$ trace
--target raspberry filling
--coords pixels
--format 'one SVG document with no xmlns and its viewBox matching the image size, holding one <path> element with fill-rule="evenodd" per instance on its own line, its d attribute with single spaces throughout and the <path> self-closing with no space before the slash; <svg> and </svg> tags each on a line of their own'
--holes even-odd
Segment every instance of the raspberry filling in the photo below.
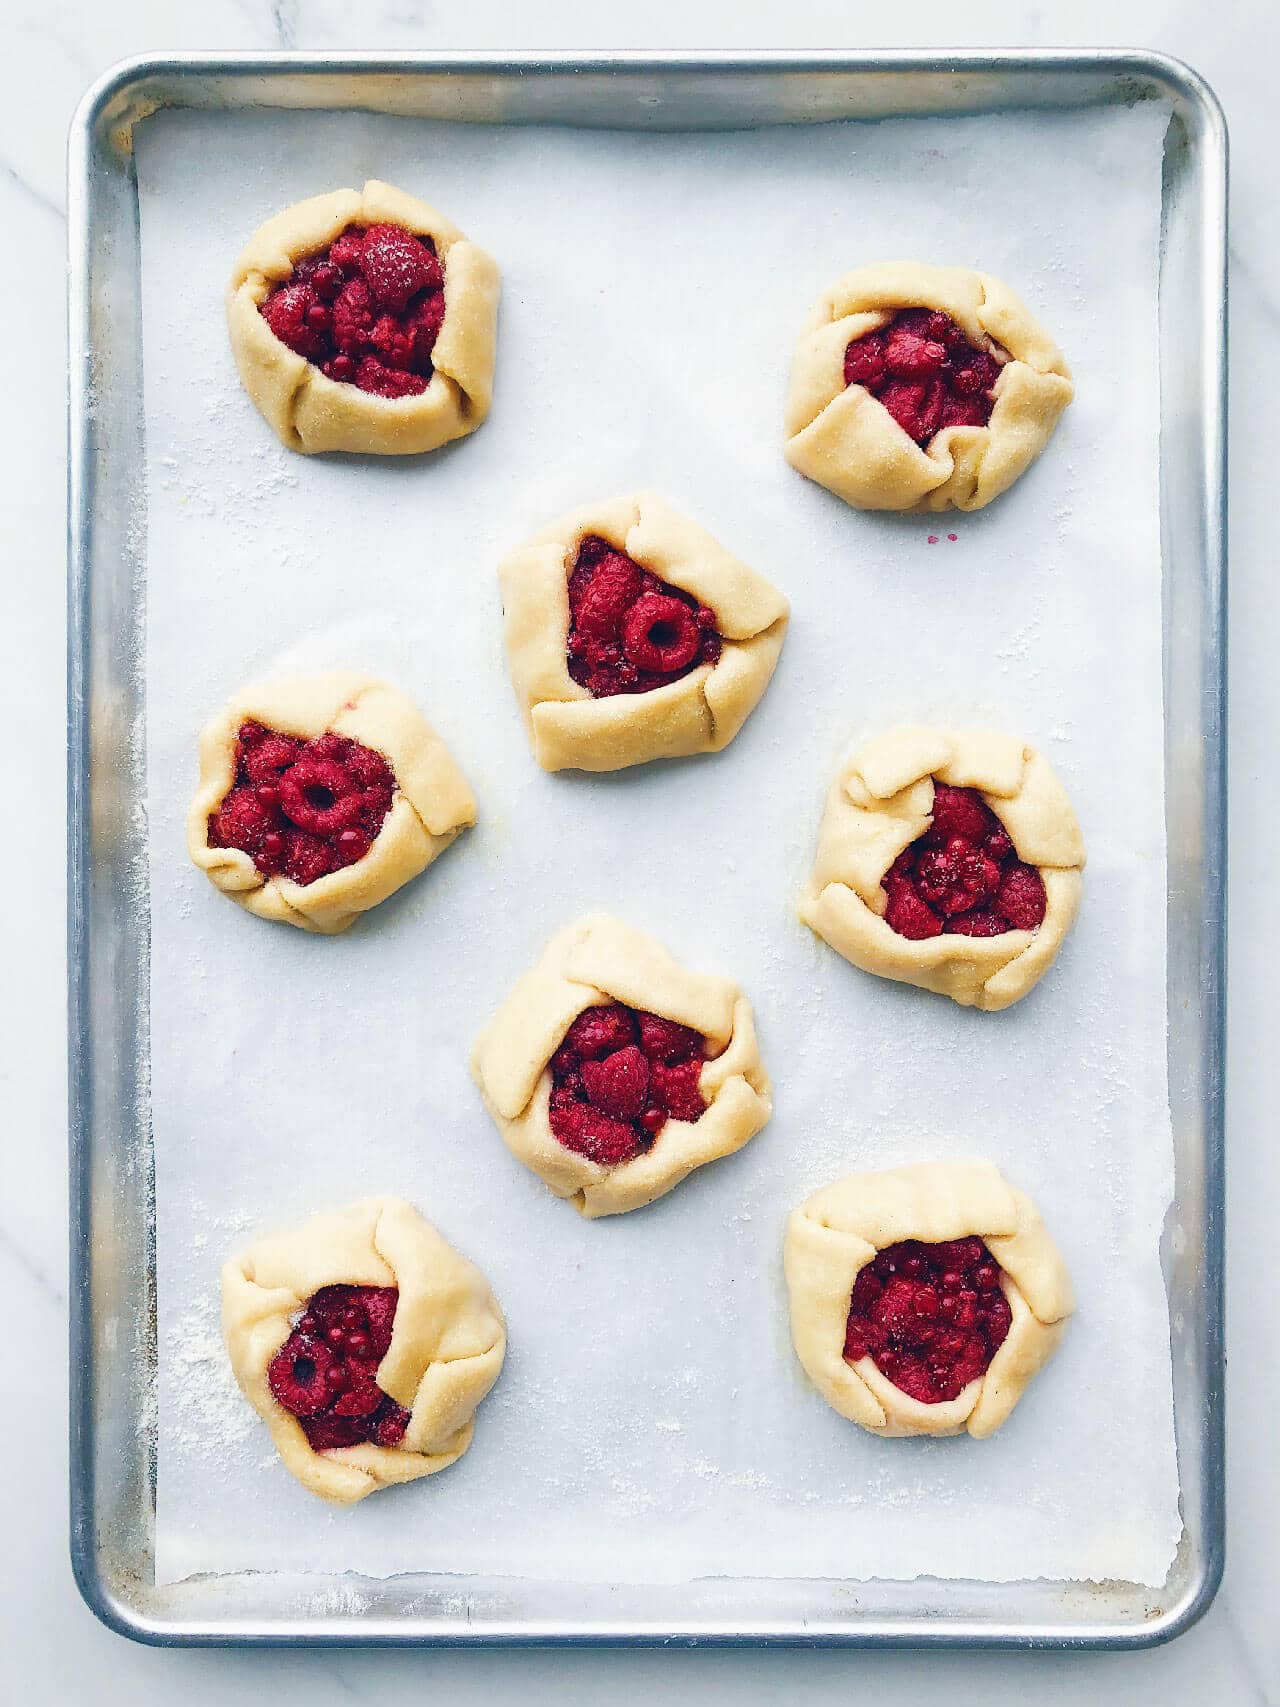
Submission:
<svg viewBox="0 0 1280 1707">
<path fill-rule="evenodd" d="M 573 1023 L 551 1060 L 552 1082 L 549 1116 L 552 1133 L 567 1148 L 607 1167 L 630 1160 L 649 1149 L 669 1118 L 690 1122 L 698 1121 L 706 1106 L 698 1085 L 705 1054 L 705 1040 L 698 1032 L 658 1015 L 618 1004 L 588 1008 Z"/>
<path fill-rule="evenodd" d="M 257 869 L 267 877 L 282 874 L 303 887 L 367 855 L 391 806 L 397 785 L 391 766 L 379 753 L 330 731 L 309 742 L 277 733 L 255 722 L 245 722 L 238 731 L 235 754 L 236 772 L 232 786 L 208 821 L 209 846 L 241 849 L 251 856 Z"/>
<path fill-rule="evenodd" d="M 888 898 L 884 918 L 896 934 L 915 941 L 946 934 L 992 938 L 1011 930 L 1036 930 L 1043 920 L 1048 903 L 1039 870 L 1018 860 L 1012 841 L 999 819 L 974 789 L 952 787 L 935 780 L 932 822 L 928 830 L 899 855 L 881 882 Z"/>
<path fill-rule="evenodd" d="M 662 580 L 597 535 L 583 539 L 569 581 L 570 623 L 567 642 L 568 671 L 573 680 L 597 697 L 647 692 L 683 677 L 701 663 L 715 663 L 723 648 L 714 612 L 680 589 Z"/>
<path fill-rule="evenodd" d="M 881 1373 L 908 1396 L 927 1404 L 953 1400 L 968 1383 L 982 1376 L 1010 1329 L 1012 1312 L 1000 1284 L 1000 1268 L 981 1239 L 974 1237 L 934 1244 L 908 1240 L 885 1247 L 858 1275 L 852 1290 L 843 1357 L 850 1363 L 869 1355 Z"/>
<path fill-rule="evenodd" d="M 366 1443 L 396 1447 L 405 1435 L 410 1414 L 377 1385 L 377 1370 L 390 1345 L 398 1298 L 398 1289 L 334 1284 L 315 1292 L 268 1368 L 268 1385 L 277 1402 L 298 1419 L 311 1447 L 317 1451 Z"/>
<path fill-rule="evenodd" d="M 349 226 L 325 251 L 296 261 L 290 279 L 274 288 L 259 310 L 276 337 L 332 379 L 391 400 L 424 393 L 434 370 L 432 355 L 445 315 L 444 272 L 432 239 L 421 238 L 394 224 L 377 224 L 364 229 Z"/>
<path fill-rule="evenodd" d="M 897 311 L 886 325 L 849 343 L 844 354 L 844 385 L 861 385 L 875 397 L 914 441 L 923 447 L 938 431 L 951 426 L 986 426 L 994 406 L 993 388 L 1001 370 L 1003 351 L 996 354 L 972 345 L 961 328 L 946 315 L 920 307 Z"/>
</svg>

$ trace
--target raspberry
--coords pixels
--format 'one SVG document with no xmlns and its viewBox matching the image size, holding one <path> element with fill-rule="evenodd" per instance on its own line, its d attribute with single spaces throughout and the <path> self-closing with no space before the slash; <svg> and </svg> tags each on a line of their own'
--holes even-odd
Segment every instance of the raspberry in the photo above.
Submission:
<svg viewBox="0 0 1280 1707">
<path fill-rule="evenodd" d="M 960 914 L 949 920 L 946 928 L 948 934 L 980 938 L 994 937 L 1004 934 L 1010 927 L 1008 921 L 998 913 L 980 910 Z"/>
<path fill-rule="evenodd" d="M 884 1350 L 888 1343 L 887 1335 L 883 1329 L 869 1320 L 851 1314 L 846 1325 L 846 1335 L 843 1356 L 851 1363 L 863 1357 Z"/>
<path fill-rule="evenodd" d="M 342 283 L 341 270 L 330 261 L 316 262 L 310 281 L 316 294 L 323 303 L 332 303 L 340 291 Z"/>
<path fill-rule="evenodd" d="M 573 1023 L 566 1035 L 563 1047 L 579 1060 L 597 1059 L 633 1043 L 636 1037 L 635 1020 L 632 1010 L 620 1004 L 587 1008 Z"/>
<path fill-rule="evenodd" d="M 356 358 L 365 350 L 374 321 L 372 294 L 363 280 L 358 278 L 347 281 L 332 306 L 332 341 L 338 351 Z"/>
<path fill-rule="evenodd" d="M 287 831 L 285 838 L 284 872 L 289 879 L 301 886 L 306 886 L 329 874 L 335 867 L 336 862 L 332 859 L 329 844 L 299 829 Z"/>
<path fill-rule="evenodd" d="M 686 1061 L 695 1056 L 701 1061 L 703 1054 L 703 1037 L 691 1028 L 655 1014 L 642 1012 L 639 1017 L 640 1046 L 651 1061 L 672 1065 Z"/>
<path fill-rule="evenodd" d="M 295 1331 L 289 1337 L 268 1366 L 268 1384 L 273 1395 L 284 1408 L 297 1417 L 311 1417 L 327 1406 L 331 1393 L 328 1377 L 336 1361 L 331 1351 L 322 1341 L 306 1339 Z"/>
<path fill-rule="evenodd" d="M 959 399 L 947 397 L 943 401 L 937 431 L 956 426 L 980 427 L 985 425 L 990 411 L 980 398 Z"/>
<path fill-rule="evenodd" d="M 893 1376 L 894 1384 L 907 1395 L 923 1403 L 937 1402 L 941 1396 L 922 1359 L 903 1354 L 897 1360 Z"/>
<path fill-rule="evenodd" d="M 565 1146 L 607 1166 L 631 1159 L 652 1144 L 669 1117 L 695 1122 L 706 1109 L 697 1085 L 706 1047 L 699 1033 L 662 1017 L 617 1003 L 585 1010 L 574 1022 L 550 1062 L 549 1122 L 553 1133 Z"/>
<path fill-rule="evenodd" d="M 585 1060 L 582 1067 L 582 1078 L 588 1101 L 600 1111 L 626 1121 L 636 1120 L 642 1115 L 648 1099 L 650 1068 L 647 1059 L 638 1047 L 630 1045 L 599 1060 Z"/>
<path fill-rule="evenodd" d="M 884 917 L 891 929 L 908 940 L 926 940 L 942 933 L 942 922 L 915 888 L 912 879 L 912 857 L 909 849 L 895 863 L 882 882 L 888 898 Z"/>
<path fill-rule="evenodd" d="M 369 1418 L 379 1407 L 385 1396 L 371 1373 L 364 1365 L 348 1363 L 348 1368 L 354 1376 L 349 1387 L 344 1391 L 332 1407 L 334 1416 Z"/>
<path fill-rule="evenodd" d="M 647 692 L 681 676 L 701 662 L 714 664 L 721 654 L 722 638 L 715 626 L 715 613 L 675 587 L 659 579 L 601 537 L 592 535 L 582 539 L 568 585 L 570 624 L 565 646 L 570 677 L 596 697 Z"/>
<path fill-rule="evenodd" d="M 274 827 L 274 815 L 260 802 L 254 790 L 244 787 L 232 789 L 209 819 L 209 839 L 211 846 L 236 848 L 252 855 L 260 854 L 265 839 Z"/>
<path fill-rule="evenodd" d="M 410 341 L 409 362 L 414 372 L 430 376 L 434 370 L 433 352 L 445 319 L 446 302 L 443 290 L 421 298 L 411 309 L 407 318 L 407 328 Z"/>
<path fill-rule="evenodd" d="M 640 570 L 634 561 L 621 552 L 609 551 L 588 572 L 576 571 L 570 581 L 570 603 L 575 629 L 584 637 L 616 641 L 624 618 L 638 596 L 640 585 Z"/>
<path fill-rule="evenodd" d="M 343 866 L 354 864 L 368 853 L 395 798 L 395 776 L 384 757 L 345 736 L 327 731 L 309 743 L 248 722 L 237 732 L 235 783 L 209 821 L 210 845 L 237 847 L 250 854 L 263 875 L 285 874 L 298 884 L 307 884 Z"/>
<path fill-rule="evenodd" d="M 883 1290 L 883 1283 L 873 1267 L 869 1265 L 860 1270 L 854 1284 L 851 1302 L 851 1313 L 864 1316 L 870 1316 L 873 1306 L 880 1297 Z"/>
<path fill-rule="evenodd" d="M 939 428 L 944 394 L 941 380 L 934 379 L 920 383 L 902 380 L 890 380 L 880 394 L 879 401 L 910 437 L 920 444 L 925 444 Z"/>
<path fill-rule="evenodd" d="M 399 1444 L 406 1432 L 410 1414 L 393 1401 L 388 1400 L 384 1410 L 377 1420 L 375 1438 L 377 1444 L 386 1447 L 392 1447 Z"/>
<path fill-rule="evenodd" d="M 986 1314 L 984 1326 L 987 1341 L 993 1348 L 998 1348 L 1007 1335 L 1012 1323 L 1012 1313 L 1008 1302 L 1001 1292 L 991 1297 L 986 1307 Z M 979 1321 L 983 1322 L 982 1312 L 979 1312 Z"/>
<path fill-rule="evenodd" d="M 1013 929 L 1035 930 L 1042 923 L 1046 910 L 1047 900 L 1043 881 L 1037 869 L 1015 860 L 1006 870 L 1001 881 L 998 894 L 998 907 Z"/>
<path fill-rule="evenodd" d="M 667 1111 L 672 1118 L 684 1121 L 696 1121 L 704 1111 L 706 1106 L 699 1090 L 699 1082 L 702 1064 L 700 1060 L 690 1060 L 671 1067 L 656 1061 L 651 1067 L 653 1096 Z"/>
<path fill-rule="evenodd" d="M 355 382 L 358 388 L 367 393 L 389 399 L 394 399 L 423 394 L 429 382 L 421 375 L 391 367 L 376 357 L 366 356 L 359 362 Z"/>
<path fill-rule="evenodd" d="M 367 854 L 372 844 L 371 838 L 360 828 L 350 826 L 340 831 L 334 839 L 334 852 L 338 863 L 343 866 L 354 864 Z"/>
<path fill-rule="evenodd" d="M 925 940 L 941 933 L 978 938 L 997 937 L 1012 929 L 1036 929 L 1043 920 L 1047 899 L 1039 872 L 1017 860 L 1011 837 L 976 790 L 951 786 L 935 779 L 931 822 L 925 833 L 897 858 L 881 882 L 886 895 L 885 919 L 891 929 L 908 940 Z"/>
<path fill-rule="evenodd" d="M 958 838 L 978 845 L 994 829 L 999 829 L 998 821 L 977 793 L 971 789 L 957 788 L 935 780 L 931 825 L 924 839 L 929 847 L 943 847 Z"/>
<path fill-rule="evenodd" d="M 278 1402 L 300 1418 L 311 1446 L 318 1451 L 370 1442 L 393 1447 L 403 1439 L 410 1416 L 377 1385 L 377 1368 L 391 1341 L 398 1296 L 397 1289 L 336 1284 L 324 1287 L 312 1296 L 289 1337 L 268 1368 L 269 1385 Z"/>
<path fill-rule="evenodd" d="M 931 848 L 921 852 L 916 869 L 916 887 L 921 896 L 933 907 L 947 917 L 976 908 L 995 894 L 1001 879 L 1000 867 L 970 843 L 956 838 L 943 849 Z"/>
<path fill-rule="evenodd" d="M 931 341 L 899 326 L 891 332 L 884 348 L 884 366 L 887 373 L 896 378 L 920 379 L 930 377 L 940 371 L 948 357 L 946 347 L 941 343 Z"/>
<path fill-rule="evenodd" d="M 380 753 L 354 742 L 348 742 L 348 750 L 342 762 L 351 776 L 362 790 L 394 788 L 394 774 L 388 762 Z"/>
<path fill-rule="evenodd" d="M 247 778 L 254 782 L 275 782 L 280 772 L 294 763 L 301 754 L 304 743 L 270 732 L 262 731 L 260 737 L 250 746 L 244 747 L 239 756 L 240 763 Z"/>
<path fill-rule="evenodd" d="M 367 343 L 369 350 L 378 356 L 381 362 L 390 368 L 407 370 L 412 350 L 412 335 L 392 314 L 384 314 L 376 319 L 368 334 Z"/>
<path fill-rule="evenodd" d="M 983 1242 L 976 1238 L 966 1238 L 960 1240 L 939 1242 L 935 1247 L 938 1262 L 948 1271 L 953 1270 L 963 1275 L 979 1265 L 987 1255 Z"/>
<path fill-rule="evenodd" d="M 1010 858 L 1014 851 L 1013 843 L 1005 830 L 997 822 L 982 841 L 983 849 L 990 858 L 1002 864 Z"/>
<path fill-rule="evenodd" d="M 638 669 L 669 675 L 680 671 L 693 662 L 697 655 L 700 638 L 695 612 L 682 600 L 662 595 L 645 595 L 632 606 L 623 623 L 623 642 L 626 655 Z"/>
<path fill-rule="evenodd" d="M 345 232 L 331 245 L 328 255 L 329 262 L 345 276 L 352 277 L 359 273 L 363 251 L 363 234 L 359 229 L 353 228 Z"/>
<path fill-rule="evenodd" d="M 843 1355 L 851 1362 L 870 1355 L 882 1373 L 902 1391 L 925 1404 L 953 1400 L 967 1384 L 982 1375 L 1008 1332 L 1012 1313 L 1000 1285 L 1000 1270 L 982 1240 L 971 1238 L 934 1244 L 906 1240 L 882 1249 L 859 1273 L 852 1288 Z"/>
<path fill-rule="evenodd" d="M 914 1305 L 917 1288 L 916 1283 L 907 1279 L 894 1277 L 889 1280 L 870 1313 L 872 1319 L 884 1327 L 891 1337 L 905 1338 L 914 1332 L 917 1320 Z"/>
<path fill-rule="evenodd" d="M 315 1452 L 363 1444 L 368 1439 L 366 1418 L 338 1418 L 330 1413 L 317 1417 L 306 1419 L 302 1424 L 309 1443 Z"/>
<path fill-rule="evenodd" d="M 380 224 L 367 228 L 363 239 L 360 265 L 367 283 L 380 304 L 398 313 L 403 312 L 413 297 L 423 290 L 441 288 L 443 276 L 437 257 L 416 237 L 396 225 Z"/>
<path fill-rule="evenodd" d="M 310 360 L 321 359 L 325 350 L 325 337 L 308 323 L 308 311 L 318 302 L 313 291 L 307 284 L 286 284 L 272 293 L 262 305 L 261 312 L 274 335 L 296 353 Z"/>
<path fill-rule="evenodd" d="M 331 758 L 303 756 L 280 775 L 279 788 L 281 808 L 290 821 L 313 836 L 323 839 L 335 838 L 356 821 L 362 802 L 356 782 L 346 766 Z"/>
<path fill-rule="evenodd" d="M 631 1160 L 640 1152 L 640 1142 L 631 1125 L 604 1114 L 584 1103 L 574 1103 L 568 1107 L 549 1111 L 551 1128 L 558 1141 L 567 1148 L 603 1166 L 611 1166 Z"/>
<path fill-rule="evenodd" d="M 393 224 L 380 224 L 363 231 L 352 228 L 337 238 L 325 253 L 298 260 L 290 280 L 274 289 L 260 308 L 273 333 L 336 382 L 355 385 L 370 394 L 393 400 L 423 393 L 434 370 L 432 354 L 446 314 L 443 268 L 430 239 L 421 239 Z"/>
<path fill-rule="evenodd" d="M 885 371 L 885 338 L 881 332 L 874 332 L 858 340 L 853 341 L 847 346 L 844 361 L 844 381 L 846 386 L 855 384 L 870 386 L 883 379 Z"/>
<path fill-rule="evenodd" d="M 844 360 L 845 385 L 863 385 L 918 444 L 926 445 L 936 432 L 951 426 L 986 426 L 995 402 L 991 392 L 1000 373 L 1000 360 L 990 351 L 970 344 L 963 330 L 942 312 L 910 307 L 897 312 L 886 326 L 846 345 Z"/>
<path fill-rule="evenodd" d="M 398 1290 L 394 1288 L 365 1288 L 360 1290 L 365 1310 L 373 1355 L 380 1361 L 390 1347 L 394 1320 L 398 1301 Z"/>
</svg>

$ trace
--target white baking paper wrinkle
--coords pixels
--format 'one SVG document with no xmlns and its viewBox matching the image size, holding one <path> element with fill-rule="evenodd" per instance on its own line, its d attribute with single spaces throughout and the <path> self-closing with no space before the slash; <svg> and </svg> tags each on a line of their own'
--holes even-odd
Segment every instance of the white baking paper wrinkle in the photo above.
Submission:
<svg viewBox="0 0 1280 1707">
<path fill-rule="evenodd" d="M 366 115 L 167 113 L 139 131 L 148 463 L 147 665 L 153 957 L 152 1035 L 160 1325 L 158 1576 L 268 1569 L 679 1581 L 703 1575 L 1164 1579 L 1179 1534 L 1167 1311 L 1156 1250 L 1172 1184 L 1165 1058 L 1165 886 L 1155 312 L 1162 112 L 1026 114 L 688 136 L 442 126 Z M 404 1194 L 484 1267 L 510 1319 L 511 1356 L 465 1460 L 440 1476 L 334 1513 L 291 1481 L 231 1381 L 217 1334 L 219 1264 L 252 1233 L 374 1191 Z M 790 1351 L 779 1248 L 788 1209 L 842 1172 L 967 1153 L 986 1155 L 1035 1196 L 1072 1266 L 1081 1305 L 1061 1353 L 993 1441 L 881 1442 L 834 1415 L 807 1386 Z M 646 1212 L 585 1224 L 508 1155 L 482 1109 L 465 1067 L 473 1035 L 552 930 L 596 906 L 652 931 L 691 965 L 736 976 L 755 1001 L 778 1112 L 762 1136 Z M 830 774 L 852 740 L 899 720 L 992 722 L 1044 748 L 1075 798 L 1090 850 L 1084 910 L 1057 966 L 1023 1005 L 988 1016 L 855 972 L 793 915 Z M 607 777 L 543 776 L 531 762 L 503 666 L 496 564 L 502 552 L 568 506 L 653 485 L 787 591 L 795 613 L 774 686 L 726 754 Z M 495 410 L 477 436 L 426 460 L 306 459 L 281 448 L 238 385 L 223 320 L 222 287 L 246 235 L 286 203 L 373 174 L 425 196 L 500 259 L 503 289 Z M 1036 469 L 982 515 L 902 518 L 857 514 L 789 469 L 780 452 L 782 402 L 794 338 L 817 293 L 859 262 L 904 256 L 983 267 L 1018 288 L 1068 352 L 1080 395 Z M 340 939 L 323 940 L 245 916 L 188 864 L 182 834 L 200 724 L 238 684 L 274 671 L 340 664 L 382 672 L 418 698 L 475 785 L 481 822 L 426 875 Z"/>
</svg>

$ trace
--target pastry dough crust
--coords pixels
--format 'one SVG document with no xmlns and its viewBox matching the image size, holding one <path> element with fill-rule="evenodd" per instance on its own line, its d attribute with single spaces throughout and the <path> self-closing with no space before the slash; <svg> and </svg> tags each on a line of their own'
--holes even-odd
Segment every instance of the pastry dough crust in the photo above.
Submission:
<svg viewBox="0 0 1280 1707">
<path fill-rule="evenodd" d="M 750 1002 L 730 980 L 686 971 L 658 942 L 604 913 L 583 917 L 550 940 L 536 966 L 521 978 L 478 1038 L 472 1054 L 472 1075 L 510 1152 L 589 1219 L 636 1209 L 667 1193 L 697 1167 L 738 1150 L 765 1126 L 772 1112 L 771 1086 L 760 1056 Z M 589 1007 L 617 1002 L 652 1012 L 700 1031 L 714 1053 L 702 1066 L 698 1087 L 709 1105 L 696 1123 L 668 1119 L 651 1148 L 628 1162 L 607 1168 L 563 1146 L 550 1130 L 548 1110 L 552 1079 L 549 1062 L 573 1021 Z"/>
<path fill-rule="evenodd" d="M 231 344 L 243 384 L 257 407 L 287 447 L 306 453 L 333 451 L 388 455 L 424 453 L 474 431 L 487 417 L 492 395 L 499 279 L 496 263 L 431 206 L 386 183 L 371 179 L 360 192 L 346 188 L 300 201 L 265 222 L 253 233 L 237 262 L 228 288 L 227 311 Z M 365 227 L 387 222 L 433 240 L 444 271 L 445 318 L 431 356 L 435 371 L 423 394 L 390 400 L 334 380 L 275 337 L 259 308 L 274 287 L 289 278 L 297 261 L 327 248 L 349 225 Z"/>
<path fill-rule="evenodd" d="M 460 1458 L 472 1442 L 475 1410 L 496 1382 L 505 1356 L 506 1334 L 503 1316 L 482 1272 L 450 1246 L 408 1203 L 390 1197 L 366 1199 L 340 1211 L 318 1214 L 298 1228 L 268 1236 L 225 1265 L 222 1274 L 222 1325 L 231 1363 L 241 1390 L 266 1422 L 285 1467 L 309 1490 L 334 1503 L 349 1504 L 382 1487 L 434 1474 Z M 331 1283 L 399 1288 L 391 1345 L 378 1368 L 378 1384 L 411 1414 L 404 1439 L 396 1448 L 367 1444 L 316 1452 L 298 1421 L 273 1398 L 267 1369 L 312 1294 Z"/>
<path fill-rule="evenodd" d="M 719 751 L 735 737 L 769 684 L 781 648 L 789 616 L 789 603 L 767 580 L 728 553 L 711 535 L 649 491 L 636 496 L 586 506 L 544 528 L 500 564 L 506 646 L 511 678 L 537 763 L 546 770 L 610 771 L 656 759 Z M 664 580 L 684 590 L 715 611 L 724 644 L 720 659 L 653 691 L 596 699 L 569 675 L 566 652 L 569 625 L 568 578 L 583 538 L 598 535 Z"/>
<path fill-rule="evenodd" d="M 881 976 L 910 983 L 991 1012 L 1005 1008 L 1026 995 L 1053 962 L 1079 907 L 1085 858 L 1083 839 L 1072 805 L 1055 773 L 1038 751 L 999 731 L 898 727 L 871 740 L 839 771 L 829 791 L 813 872 L 799 902 L 799 917 L 855 966 Z M 930 826 L 935 776 L 949 785 L 976 789 L 1002 822 L 1021 861 L 1040 869 L 1048 907 L 1038 931 L 1011 931 L 989 939 L 946 934 L 915 942 L 898 935 L 883 919 L 887 900 L 881 881 L 896 858 Z"/>
<path fill-rule="evenodd" d="M 1006 490 L 1042 452 L 1075 389 L 1062 352 L 1009 287 L 987 274 L 914 262 L 884 262 L 856 269 L 823 294 L 807 319 L 794 359 L 785 422 L 787 459 L 802 473 L 860 509 L 906 511 L 977 510 Z M 862 385 L 844 385 L 844 356 L 848 343 L 881 327 L 897 309 L 923 307 L 945 313 L 962 328 L 972 345 L 1009 356 L 995 385 L 995 405 L 986 427 L 959 426 L 941 430 L 921 449 Z"/>
<path fill-rule="evenodd" d="M 465 778 L 437 734 L 406 695 L 358 672 L 340 671 L 315 676 L 287 678 L 246 687 L 202 730 L 199 746 L 200 781 L 187 818 L 189 855 L 219 889 L 257 916 L 325 934 L 340 932 L 431 864 L 476 817 L 475 802 Z M 242 849 L 211 847 L 207 822 L 234 782 L 237 730 L 248 719 L 283 734 L 310 740 L 329 730 L 357 741 L 386 757 L 396 775 L 398 790 L 373 846 L 362 860 L 301 887 L 283 875 L 266 878 Z"/>
<path fill-rule="evenodd" d="M 799 1361 L 823 1397 L 836 1412 L 883 1436 L 968 1434 L 985 1439 L 1005 1421 L 1033 1376 L 1055 1353 L 1074 1304 L 1071 1282 L 1061 1257 L 1030 1198 L 1009 1186 L 990 1163 L 974 1160 L 922 1164 L 879 1173 L 853 1174 L 817 1192 L 790 1215 L 784 1242 L 784 1265 L 789 1294 L 792 1338 Z M 1002 1270 L 1001 1285 L 1013 1313 L 1010 1329 L 983 1376 L 965 1386 L 955 1400 L 926 1405 L 896 1388 L 867 1356 L 850 1365 L 843 1356 L 851 1292 L 858 1273 L 884 1247 L 909 1238 L 931 1243 L 973 1236 L 982 1238 Z"/>
</svg>

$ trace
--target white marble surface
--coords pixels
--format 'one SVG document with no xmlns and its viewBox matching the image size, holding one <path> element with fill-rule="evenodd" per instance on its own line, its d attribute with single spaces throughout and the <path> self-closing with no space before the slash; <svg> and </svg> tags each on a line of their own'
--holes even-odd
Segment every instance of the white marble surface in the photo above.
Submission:
<svg viewBox="0 0 1280 1707">
<path fill-rule="evenodd" d="M 1280 1193 L 1272 1114 L 1280 1098 L 1276 995 L 1263 976 L 1280 927 L 1274 766 L 1265 760 L 1280 711 L 1280 606 L 1274 597 L 1269 456 L 1280 429 L 1280 240 L 1274 219 L 1275 61 L 1280 48 L 1280 10 L 1262 0 L 1080 0 L 1068 11 L 1023 0 L 995 0 L 968 10 L 924 0 L 897 17 L 870 16 L 845 0 L 793 0 L 785 8 L 686 0 L 614 10 L 576 0 L 536 8 L 479 0 L 460 10 L 422 0 L 200 0 L 116 0 L 116 5 L 0 0 L 9 84 L 0 115 L 0 222 L 5 233 L 6 408 L 0 414 L 5 474 L 0 530 L 13 598 L 0 634 L 0 685 L 9 831 L 0 841 L 1 891 L 21 898 L 8 912 L 7 990 L 0 1003 L 0 1079 L 7 1119 L 0 1155 L 0 1275 L 8 1327 L 0 1379 L 6 1473 L 0 1569 L 0 1698 L 65 1704 L 274 1702 L 399 1701 L 423 1687 L 456 1700 L 601 1701 L 656 1691 L 702 1702 L 834 1701 L 872 1692 L 887 1705 L 945 1693 L 949 1701 L 1274 1703 L 1280 1700 L 1280 1645 L 1274 1611 L 1280 1500 L 1273 1417 L 1279 1396 L 1269 1228 Z M 66 1551 L 63 912 L 64 136 L 80 92 L 108 64 L 129 54 L 170 49 L 459 47 L 828 48 L 1064 43 L 1158 47 L 1193 63 L 1219 91 L 1232 129 L 1232 813 L 1234 902 L 1229 1070 L 1230 1236 L 1229 1558 L 1225 1588 L 1201 1625 L 1172 1646 L 1146 1655 L 849 1655 L 801 1653 L 283 1654 L 149 1652 L 103 1631 L 75 1596 Z"/>
</svg>

